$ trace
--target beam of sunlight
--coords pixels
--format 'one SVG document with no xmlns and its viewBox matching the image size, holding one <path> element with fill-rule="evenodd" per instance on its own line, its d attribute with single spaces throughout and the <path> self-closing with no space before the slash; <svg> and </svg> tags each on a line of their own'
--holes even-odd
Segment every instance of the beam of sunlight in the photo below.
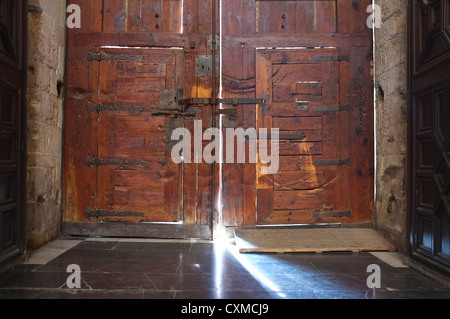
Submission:
<svg viewBox="0 0 450 319">
<path fill-rule="evenodd" d="M 214 245 L 214 259 L 215 257 L 214 263 L 215 261 L 214 270 L 214 280 L 215 286 L 217 293 L 217 297 L 222 300 L 223 282 L 224 271 L 223 267 L 224 259 L 223 261 L 224 251 L 224 246 L 220 245 Z"/>
<path fill-rule="evenodd" d="M 287 298 L 287 295 L 283 293 L 279 287 L 272 281 L 263 274 L 253 265 L 251 263 L 246 257 L 239 252 L 237 246 L 230 244 L 226 244 L 225 247 L 228 252 L 255 278 L 262 286 L 270 292 L 275 292 L 279 297 L 283 298 Z"/>
</svg>

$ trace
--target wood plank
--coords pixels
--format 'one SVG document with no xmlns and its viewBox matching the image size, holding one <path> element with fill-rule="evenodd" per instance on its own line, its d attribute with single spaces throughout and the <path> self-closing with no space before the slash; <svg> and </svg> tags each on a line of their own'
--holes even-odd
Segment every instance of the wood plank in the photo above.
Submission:
<svg viewBox="0 0 450 319">
<path fill-rule="evenodd" d="M 127 76 L 128 74 L 133 75 L 138 75 L 141 77 L 164 77 L 166 74 L 166 66 L 165 64 L 149 62 L 142 62 L 138 64 L 133 61 L 117 61 L 117 74 L 120 76 Z"/>
<path fill-rule="evenodd" d="M 374 230 L 369 228 L 360 229 L 344 228 L 324 228 L 320 229 L 258 229 L 236 230 L 236 243 L 238 248 L 241 253 L 313 253 L 336 252 L 361 252 L 384 251 L 396 251 L 397 248 Z"/>
<path fill-rule="evenodd" d="M 81 25 L 83 31 L 92 32 L 101 32 L 103 27 L 102 23 L 103 19 L 102 18 L 103 2 L 99 1 L 85 0 L 70 0 L 67 4 L 78 4 L 83 12 L 81 15 Z M 80 30 L 76 29 L 68 29 L 67 32 L 72 35 L 68 36 L 71 38 L 73 34 L 77 33 Z M 68 42 L 71 43 L 71 41 Z"/>
<path fill-rule="evenodd" d="M 296 12 L 295 21 L 295 34 L 309 34 L 314 33 L 315 29 L 315 20 L 314 1 L 297 1 L 295 5 L 295 14 Z"/>
<path fill-rule="evenodd" d="M 321 167 L 308 170 L 294 171 L 284 171 L 280 170 L 274 176 L 274 184 L 275 190 L 305 190 L 310 189 L 320 188 L 338 178 L 337 170 L 330 170 L 330 169 Z"/>
<path fill-rule="evenodd" d="M 91 64 L 85 59 L 91 47 L 78 47 L 75 49 L 70 50 L 66 58 L 67 62 L 67 95 L 65 101 L 64 167 L 64 177 L 63 175 L 65 197 L 63 201 L 64 215 L 64 220 L 80 221 L 85 220 L 84 215 L 84 208 L 92 205 L 96 196 L 97 186 L 96 169 L 88 168 L 84 163 L 87 155 L 97 156 L 96 125 L 96 121 L 97 117 L 87 113 L 85 109 L 88 102 L 98 103 L 98 64 Z"/>
<path fill-rule="evenodd" d="M 151 188 L 125 187 L 114 187 L 114 204 L 119 204 L 122 206 L 130 207 L 135 206 L 143 207 L 160 206 L 164 206 L 164 188 L 160 186 L 160 187 Z"/>
<path fill-rule="evenodd" d="M 158 170 L 160 171 L 152 170 L 114 170 L 114 176 L 113 185 L 120 187 L 158 187 L 164 184 L 165 181 L 164 170 Z"/>
<path fill-rule="evenodd" d="M 182 27 L 182 23 L 183 19 L 182 16 L 183 12 L 182 7 L 182 0 L 162 0 L 162 10 L 160 14 L 162 18 L 161 24 L 159 28 L 162 32 L 169 33 L 181 33 Z"/>
<path fill-rule="evenodd" d="M 280 170 L 285 171 L 297 171 L 310 170 L 315 169 L 313 162 L 316 159 L 320 158 L 322 156 L 280 156 L 279 161 L 280 166 Z"/>
<path fill-rule="evenodd" d="M 222 166 L 222 179 L 223 183 L 222 187 L 223 197 L 223 210 L 224 222 L 226 226 L 242 226 L 244 209 L 243 204 L 243 186 L 244 180 L 243 165 L 234 163 L 239 163 L 242 159 L 237 159 L 237 146 L 233 144 L 234 152 L 234 156 L 233 163 L 224 163 Z M 239 79 L 244 77 L 243 72 L 243 63 L 244 50 L 240 48 L 223 49 L 223 73 L 230 79 Z M 241 23 L 237 22 L 236 15 L 241 15 L 240 8 L 237 4 L 240 0 L 233 0 L 227 4 L 225 10 L 231 16 L 227 21 L 227 32 L 238 34 L 241 32 Z M 225 86 L 223 94 L 225 98 L 241 97 L 244 92 L 234 91 L 230 91 Z M 238 107 L 238 123 L 237 127 L 243 127 L 242 107 Z M 228 150 L 225 142 L 224 149 L 224 154 L 227 154 Z M 248 152 L 246 148 L 245 155 L 248 163 Z M 225 137 L 226 132 L 224 128 L 223 133 Z"/>
<path fill-rule="evenodd" d="M 301 82 L 318 82 L 321 90 L 322 76 L 322 69 L 321 64 L 291 64 L 287 65 L 273 66 L 273 102 L 286 102 L 305 101 L 301 94 L 305 95 L 309 91 L 302 90 L 302 86 L 307 85 L 298 83 Z M 322 90 L 318 96 L 322 96 Z"/>
<path fill-rule="evenodd" d="M 257 177 L 256 172 L 257 166 L 256 164 L 252 164 L 248 161 L 243 168 L 243 225 L 254 225 L 256 221 L 256 179 Z M 256 63 L 256 59 L 255 50 L 250 48 L 243 48 L 243 56 L 242 79 L 252 79 L 246 83 L 252 87 L 256 87 L 255 67 Z M 247 105 L 241 107 L 242 123 L 244 127 L 256 127 L 256 105 Z M 252 14 L 250 15 L 249 20 L 244 21 L 243 29 L 243 33 L 255 33 L 254 12 L 250 9 L 255 8 L 255 4 L 254 0 L 250 0 L 248 3 L 248 7 L 243 6 L 243 12 L 250 10 Z M 244 91 L 243 96 L 251 98 L 256 96 L 256 90 L 255 89 Z M 247 13 L 243 13 L 244 17 Z"/>
<path fill-rule="evenodd" d="M 159 34 L 162 30 L 161 26 L 162 24 L 162 15 L 163 9 L 162 4 L 162 0 L 146 0 L 142 4 L 140 9 L 141 13 L 140 26 L 140 31 L 155 34 Z"/>
<path fill-rule="evenodd" d="M 317 189 L 315 190 L 286 191 L 274 191 L 274 203 L 273 205 L 275 210 L 280 210 L 293 209 L 298 210 L 319 209 L 323 207 L 325 203 L 324 200 L 324 195 L 321 189 Z"/>
<path fill-rule="evenodd" d="M 256 3 L 258 7 L 257 12 L 257 29 L 259 34 L 294 34 L 295 30 L 295 20 L 296 18 L 295 3 L 288 1 L 260 1 Z"/>
<path fill-rule="evenodd" d="M 166 144 L 166 139 L 165 135 L 151 135 L 145 134 L 143 135 L 120 135 L 116 137 L 116 155 L 121 156 L 139 157 L 140 156 L 159 156 L 165 154 Z"/>
<path fill-rule="evenodd" d="M 315 21 L 316 25 L 315 31 L 319 33 L 333 33 L 337 31 L 337 4 L 338 0 L 332 1 L 315 1 L 315 13 L 316 17 Z"/>
<path fill-rule="evenodd" d="M 278 128 L 282 131 L 308 130 L 322 130 L 322 117 L 275 117 L 273 120 L 273 128 Z"/>
<path fill-rule="evenodd" d="M 296 156 L 307 155 L 323 155 L 323 143 L 321 142 L 299 143 L 290 141 L 281 141 L 278 143 L 279 151 L 279 156 L 293 156 L 298 155 Z M 259 147 L 260 151 L 265 147 Z"/>
<path fill-rule="evenodd" d="M 276 211 L 272 214 L 265 218 L 259 225 L 261 226 L 292 225 L 305 225 L 328 224 L 340 224 L 344 218 L 341 216 L 350 216 L 351 211 L 326 211 L 306 210 L 292 210 L 288 210 Z"/>
<path fill-rule="evenodd" d="M 367 15 L 366 8 L 371 4 L 371 0 L 354 1 L 352 0 L 339 0 L 337 4 L 337 15 L 338 19 L 337 23 L 338 29 L 336 30 L 340 33 L 349 34 L 362 34 L 367 33 Z"/>
<path fill-rule="evenodd" d="M 165 127 L 165 119 L 162 117 L 150 117 L 150 115 L 146 116 L 130 115 L 131 116 L 123 115 L 117 115 L 112 119 L 115 125 L 116 133 L 129 133 L 127 134 L 139 133 L 143 134 L 145 133 L 153 135 L 154 134 L 164 134 L 165 132 L 164 125 Z"/>
<path fill-rule="evenodd" d="M 125 1 L 107 0 L 103 0 L 103 26 L 102 30 L 105 32 L 126 32 L 128 27 L 128 13 L 125 7 Z"/>
</svg>

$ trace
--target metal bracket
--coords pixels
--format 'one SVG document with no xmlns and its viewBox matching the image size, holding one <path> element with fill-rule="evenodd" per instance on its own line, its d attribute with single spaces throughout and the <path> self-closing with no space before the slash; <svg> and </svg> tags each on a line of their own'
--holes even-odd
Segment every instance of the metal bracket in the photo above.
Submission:
<svg viewBox="0 0 450 319">
<path fill-rule="evenodd" d="M 170 117 L 172 118 L 166 118 L 165 121 L 165 130 L 166 144 L 165 142 L 166 148 L 166 152 L 170 153 L 177 142 L 172 140 L 172 135 L 175 129 L 184 127 L 184 120 L 181 118 L 176 118 Z"/>
<path fill-rule="evenodd" d="M 183 98 L 183 89 L 161 89 L 160 92 L 160 104 L 158 108 L 152 108 L 151 112 L 151 116 L 156 117 L 160 116 L 163 117 L 168 117 L 176 119 L 180 118 L 199 119 L 201 118 L 201 107 L 192 107 L 184 102 Z"/>
<path fill-rule="evenodd" d="M 195 68 L 196 76 L 199 77 L 210 77 L 213 75 L 212 70 L 212 55 L 198 55 L 200 56 L 196 56 Z M 216 55 L 216 75 L 218 76 L 220 71 L 219 70 L 219 66 L 220 62 L 219 57 L 220 56 Z"/>
<path fill-rule="evenodd" d="M 183 109 L 183 93 L 184 95 L 183 89 L 164 89 L 160 90 L 160 101 L 159 110 L 175 110 L 182 111 Z"/>
<path fill-rule="evenodd" d="M 220 47 L 220 36 L 218 35 L 216 35 L 215 40 L 215 50 L 218 51 Z M 208 38 L 208 47 L 212 52 L 213 48 L 213 42 L 212 40 L 213 38 L 211 34 Z"/>
</svg>

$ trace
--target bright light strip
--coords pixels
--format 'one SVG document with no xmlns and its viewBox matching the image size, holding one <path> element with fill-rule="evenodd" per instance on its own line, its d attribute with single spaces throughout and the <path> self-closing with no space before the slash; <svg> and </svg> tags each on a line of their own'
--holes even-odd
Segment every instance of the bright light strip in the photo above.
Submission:
<svg viewBox="0 0 450 319">
<path fill-rule="evenodd" d="M 184 0 L 181 0 L 181 28 L 180 33 L 183 34 L 184 32 Z"/>
<path fill-rule="evenodd" d="M 261 228 L 286 227 L 303 227 L 312 226 L 311 224 L 276 224 L 272 225 L 256 225 L 256 227 Z M 333 225 L 338 226 L 343 224 L 341 223 L 334 223 L 332 224 L 321 223 L 317 224 L 313 224 L 313 226 L 327 226 Z"/>
<path fill-rule="evenodd" d="M 277 286 L 269 279 L 257 269 L 241 254 L 239 252 L 237 247 L 233 245 L 227 245 L 227 249 L 253 277 L 270 290 L 278 294 L 282 298 L 286 298 L 287 296 L 281 292 L 280 288 Z"/>
<path fill-rule="evenodd" d="M 221 0 L 219 2 L 219 67 L 219 98 L 223 98 L 223 47 L 222 43 L 223 29 L 223 1 Z M 225 236 L 223 228 L 223 213 L 222 204 L 223 176 L 223 164 L 220 160 L 219 167 L 219 183 L 218 202 L 216 206 L 218 213 L 218 226 L 216 231 L 219 231 L 219 235 L 215 238 L 220 239 Z M 219 158 L 223 158 L 223 151 L 224 145 L 223 134 L 220 134 L 219 148 L 220 156 Z M 223 115 L 219 115 L 219 128 L 222 133 L 223 127 Z M 219 104 L 219 108 L 222 109 L 223 108 L 223 104 Z"/>
</svg>

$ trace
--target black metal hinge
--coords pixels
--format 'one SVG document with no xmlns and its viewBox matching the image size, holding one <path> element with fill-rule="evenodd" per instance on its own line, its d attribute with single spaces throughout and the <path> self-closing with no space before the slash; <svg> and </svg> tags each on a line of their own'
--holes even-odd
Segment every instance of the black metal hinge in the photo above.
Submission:
<svg viewBox="0 0 450 319">
<path fill-rule="evenodd" d="M 257 98 L 220 98 L 216 99 L 216 105 L 222 104 L 226 104 L 235 106 L 239 105 L 252 104 L 265 104 L 265 99 Z M 211 105 L 213 102 L 211 98 L 190 98 L 183 101 L 183 105 L 187 106 L 188 105 Z"/>
<path fill-rule="evenodd" d="M 128 160 L 108 159 L 104 159 L 96 158 L 91 156 L 87 156 L 85 162 L 88 167 L 97 166 L 97 167 L 102 166 L 118 166 L 122 167 L 133 166 L 148 167 L 148 163 L 146 161 L 132 160 Z"/>
<path fill-rule="evenodd" d="M 349 157 L 348 159 L 338 159 L 334 160 L 329 159 L 313 160 L 313 165 L 316 166 L 342 166 L 346 165 L 350 166 L 351 162 Z"/>
<path fill-rule="evenodd" d="M 146 59 L 149 57 L 146 55 L 141 55 L 119 54 L 114 54 L 102 53 L 92 52 L 92 51 L 88 53 L 88 57 L 87 58 L 89 62 L 93 62 L 95 61 L 99 62 L 104 61 L 124 60 L 137 61 L 141 61 Z"/>
<path fill-rule="evenodd" d="M 85 217 L 88 218 L 95 218 L 97 219 L 101 217 L 145 217 L 145 213 L 139 212 L 117 211 L 111 211 L 105 210 L 95 209 L 88 207 L 86 207 L 84 213 Z"/>
<path fill-rule="evenodd" d="M 146 108 L 145 106 L 133 105 L 107 105 L 95 104 L 89 101 L 87 104 L 86 108 L 88 113 L 96 112 L 98 113 L 107 111 L 124 112 L 143 112 L 147 109 Z"/>
<path fill-rule="evenodd" d="M 151 116 L 154 117 L 160 117 L 181 118 L 185 118 L 191 120 L 200 120 L 201 118 L 201 108 L 199 107 L 192 107 L 188 109 L 190 110 L 183 111 L 179 111 L 167 110 L 156 108 L 152 108 L 151 112 Z"/>
<path fill-rule="evenodd" d="M 341 105 L 327 106 L 314 106 L 314 111 L 317 112 L 332 112 L 349 111 L 350 109 L 349 103 L 345 105 Z"/>
</svg>

